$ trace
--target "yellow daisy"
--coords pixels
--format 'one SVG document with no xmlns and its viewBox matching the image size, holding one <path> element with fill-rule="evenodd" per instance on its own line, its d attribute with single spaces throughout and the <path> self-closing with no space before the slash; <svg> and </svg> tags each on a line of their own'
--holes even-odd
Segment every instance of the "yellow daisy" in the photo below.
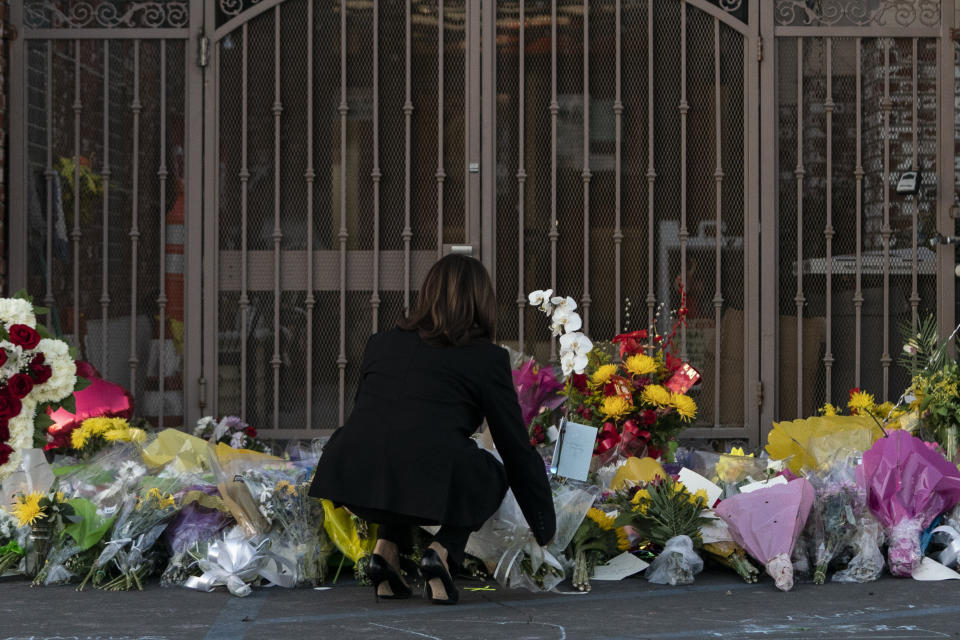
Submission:
<svg viewBox="0 0 960 640">
<path fill-rule="evenodd" d="M 600 386 L 607 383 L 613 375 L 615 375 L 617 370 L 617 366 L 613 364 L 601 365 L 592 375 L 591 378 L 592 385 Z"/>
<path fill-rule="evenodd" d="M 641 376 L 651 374 L 657 370 L 657 363 L 655 359 L 648 355 L 644 354 L 634 354 L 625 360 L 624 365 L 627 371 L 633 375 Z"/>
<path fill-rule="evenodd" d="M 19 526 L 32 525 L 38 520 L 47 517 L 39 503 L 43 497 L 42 493 L 36 492 L 23 496 L 17 496 L 12 507 L 11 512 L 18 519 Z"/>
<path fill-rule="evenodd" d="M 708 497 L 705 489 L 702 488 L 697 490 L 694 494 L 691 494 L 689 500 L 692 504 L 696 504 L 702 507 L 707 507 Z"/>
<path fill-rule="evenodd" d="M 851 410 L 862 411 L 868 411 L 875 403 L 874 395 L 862 391 L 858 391 L 851 394 L 848 406 Z"/>
<path fill-rule="evenodd" d="M 671 394 L 667 389 L 659 385 L 647 385 L 644 389 L 641 395 L 642 400 L 646 403 L 660 407 L 671 405 Z"/>
<path fill-rule="evenodd" d="M 608 419 L 618 420 L 634 408 L 629 401 L 619 396 L 614 395 L 604 398 L 601 404 L 600 409 L 601 413 Z"/>
<path fill-rule="evenodd" d="M 677 393 L 670 393 L 670 403 L 681 417 L 684 422 L 688 422 L 694 419 L 697 414 L 697 406 L 694 400 L 685 394 Z"/>
</svg>

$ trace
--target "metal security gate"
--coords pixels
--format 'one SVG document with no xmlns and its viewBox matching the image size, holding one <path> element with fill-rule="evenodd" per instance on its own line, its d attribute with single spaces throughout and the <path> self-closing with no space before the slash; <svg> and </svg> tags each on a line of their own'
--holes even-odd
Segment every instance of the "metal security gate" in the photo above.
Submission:
<svg viewBox="0 0 960 640">
<path fill-rule="evenodd" d="M 24 286 L 50 312 L 39 320 L 68 339 L 103 376 L 130 387 L 138 401 L 138 413 L 159 425 L 178 426 L 203 407 L 194 381 L 200 377 L 199 360 L 188 357 L 200 344 L 199 288 L 189 286 L 200 272 L 200 252 L 201 98 L 202 75 L 194 62 L 193 35 L 200 24 L 202 2 L 79 2 L 29 0 L 9 4 L 17 36 L 11 44 L 10 143 L 10 280 L 13 291 Z"/>
<path fill-rule="evenodd" d="M 764 134 L 771 132 L 778 145 L 764 145 L 762 166 L 776 166 L 775 178 L 764 181 L 763 205 L 778 214 L 764 219 L 764 232 L 780 240 L 764 244 L 763 272 L 780 275 L 765 281 L 763 318 L 779 318 L 765 333 L 762 352 L 764 377 L 778 379 L 778 398 L 763 413 L 783 419 L 809 415 L 826 401 L 845 406 L 849 388 L 860 387 L 882 400 L 895 400 L 909 383 L 908 373 L 895 364 L 901 349 L 900 326 L 914 326 L 929 313 L 936 313 L 943 333 L 952 330 L 955 320 L 955 251 L 937 242 L 940 235 L 955 236 L 955 88 L 956 47 L 950 35 L 954 20 L 954 3 L 922 0 L 871 2 L 863 0 L 778 0 L 764 4 L 764 39 L 772 44 L 774 59 L 762 78 L 776 89 L 763 92 Z M 917 195 L 898 195 L 895 185 L 903 171 L 920 171 L 922 185 Z"/>
<path fill-rule="evenodd" d="M 367 335 L 393 325 L 414 304 L 417 287 L 433 260 L 451 250 L 482 258 L 497 282 L 500 341 L 547 360 L 555 357 L 541 317 L 526 306 L 526 292 L 547 287 L 578 299 L 589 334 L 599 339 L 654 323 L 667 330 L 684 290 L 689 311 L 679 349 L 703 374 L 694 436 L 758 440 L 773 419 L 807 413 L 858 384 L 882 397 L 902 387 L 895 365 L 897 324 L 936 310 L 942 327 L 953 328 L 955 293 L 952 248 L 926 243 L 937 234 L 953 235 L 954 80 L 953 5 L 926 0 L 510 0 L 505 2 L 452 0 L 234 0 L 162 2 L 31 0 L 10 5 L 19 37 L 11 43 L 10 281 L 52 309 L 45 321 L 78 344 L 83 357 L 135 391 L 141 414 L 164 424 L 188 424 L 204 413 L 240 414 L 270 437 L 304 437 L 338 426 L 350 410 Z M 898 198 L 889 188 L 907 167 L 922 171 L 926 187 L 916 200 Z"/>
</svg>

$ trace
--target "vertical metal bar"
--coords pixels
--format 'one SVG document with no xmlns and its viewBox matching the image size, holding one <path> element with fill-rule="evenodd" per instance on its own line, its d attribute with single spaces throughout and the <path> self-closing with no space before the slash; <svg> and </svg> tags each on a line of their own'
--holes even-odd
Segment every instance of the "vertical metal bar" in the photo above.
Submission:
<svg viewBox="0 0 960 640">
<path fill-rule="evenodd" d="M 374 0 L 373 6 L 372 43 L 372 129 L 373 141 L 371 177 L 373 190 L 373 236 L 372 240 L 373 258 L 373 277 L 372 290 L 370 302 L 372 319 L 371 324 L 371 332 L 376 333 L 378 329 L 380 298 L 380 244 L 379 240 L 380 232 L 380 185 L 382 177 L 380 164 L 379 139 L 379 0 Z M 342 134 L 346 135 L 345 127 Z"/>
<path fill-rule="evenodd" d="M 936 206 L 936 228 L 941 234 L 952 235 L 956 229 L 954 215 L 957 197 L 955 180 L 946 177 L 954 175 L 955 149 L 955 97 L 956 85 L 955 70 L 957 65 L 956 44 L 953 38 L 957 9 L 954 3 L 945 2 L 941 4 L 940 36 L 937 45 L 937 157 L 936 166 L 939 174 L 945 177 L 938 180 Z M 936 251 L 936 304 L 938 328 L 941 337 L 945 338 L 957 323 L 956 295 L 956 279 L 950 273 L 956 269 L 957 261 L 955 246 L 938 244 Z M 958 355 L 951 351 L 952 356 Z"/>
<path fill-rule="evenodd" d="M 54 230 L 53 223 L 53 181 L 56 174 L 53 165 L 53 100 L 52 96 L 53 86 L 53 40 L 47 40 L 45 113 L 46 121 L 46 168 L 45 172 L 46 182 L 47 214 L 46 245 L 46 291 L 44 299 L 44 305 L 48 310 L 46 320 L 48 329 L 53 331 L 53 309 L 54 301 L 52 279 L 53 250 L 52 252 Z"/>
<path fill-rule="evenodd" d="M 27 287 L 29 264 L 28 256 L 29 250 L 27 181 L 28 167 L 26 162 L 12 162 L 4 179 L 9 185 L 6 200 L 9 212 L 6 217 L 7 233 L 4 256 L 8 277 L 6 285 L 11 292 Z M 6 98 L 9 111 L 4 114 L 5 122 L 27 122 L 27 61 L 31 48 L 25 38 L 10 38 L 6 48 L 7 56 L 5 60 L 8 93 Z M 27 127 L 12 127 L 9 132 L 9 156 L 27 158 Z M 8 24 L 18 27 L 23 24 L 24 7 L 22 1 L 10 4 L 7 15 Z M 8 27 L 4 31 L 5 35 L 13 30 Z M 39 54 L 40 50 L 38 45 L 34 50 Z M 50 323 L 49 313 L 46 320 Z"/>
<path fill-rule="evenodd" d="M 584 0 L 583 7 L 583 169 L 581 175 L 583 183 L 583 292 L 581 300 L 583 314 L 583 330 L 589 334 L 589 310 L 591 302 L 589 291 L 590 249 L 590 214 L 589 210 L 590 202 L 590 143 L 589 110 L 590 96 L 589 73 L 589 0 Z"/>
<path fill-rule="evenodd" d="M 78 349 L 81 345 L 80 340 L 80 241 L 81 237 L 80 220 L 80 181 L 79 176 L 81 139 L 80 128 L 81 113 L 83 108 L 80 92 L 80 40 L 74 40 L 74 100 L 73 104 L 74 120 L 74 154 L 73 197 L 73 228 L 71 234 L 73 250 L 73 322 L 74 344 Z"/>
<path fill-rule="evenodd" d="M 796 259 L 797 269 L 797 286 L 795 298 L 797 321 L 797 394 L 796 398 L 797 406 L 797 417 L 801 417 L 803 412 L 803 309 L 805 302 L 803 287 L 803 185 L 805 172 L 803 161 L 803 37 L 797 37 L 797 131 L 797 162 L 795 173 L 797 184 L 797 255 Z"/>
<path fill-rule="evenodd" d="M 339 409 L 338 424 L 343 426 L 345 410 L 345 371 L 347 363 L 345 340 L 346 324 L 346 252 L 347 238 L 346 217 L 347 213 L 346 202 L 347 125 L 348 104 L 347 99 L 347 58 L 346 39 L 347 35 L 346 22 L 346 0 L 341 0 L 341 99 L 339 108 L 341 133 L 340 142 L 340 227 L 338 235 L 340 247 L 339 276 L 340 307 L 339 312 L 339 353 L 337 361 L 339 372 L 338 403 Z"/>
<path fill-rule="evenodd" d="M 890 86 L 890 38 L 884 38 L 884 96 L 881 104 L 884 121 L 884 137 L 883 192 L 884 196 L 883 215 L 883 225 L 881 229 L 884 256 L 883 261 L 883 350 L 880 361 L 883 373 L 883 380 L 882 397 L 885 402 L 888 397 L 889 369 L 892 360 L 889 350 L 889 323 L 890 319 L 889 304 L 890 256 L 890 240 L 891 234 L 889 211 L 890 147 L 889 143 L 890 127 L 890 112 L 892 108 L 892 100 L 889 92 Z"/>
<path fill-rule="evenodd" d="M 518 310 L 518 350 L 523 352 L 525 343 L 524 319 L 526 303 L 525 288 L 525 264 L 524 260 L 525 226 L 525 184 L 527 175 L 525 169 L 525 16 L 525 0 L 519 0 L 519 35 L 518 58 L 519 65 L 518 94 L 518 133 L 517 137 L 518 151 L 518 168 L 516 176 L 517 182 L 518 202 L 518 287 L 516 303 Z"/>
<path fill-rule="evenodd" d="M 412 74 L 411 53 L 412 44 L 411 27 L 411 2 L 405 2 L 405 98 L 403 106 L 405 134 L 404 191 L 404 225 L 402 233 L 404 252 L 404 304 L 403 311 L 405 317 L 409 315 L 411 276 L 411 257 L 410 253 L 412 232 L 411 227 L 411 131 L 413 107 L 411 91 Z"/>
<path fill-rule="evenodd" d="M 680 0 L 680 49 L 681 53 L 680 64 L 680 101 L 678 107 L 680 118 L 680 226 L 679 230 L 680 254 L 680 274 L 684 286 L 689 285 L 686 281 L 687 267 L 687 242 L 688 238 L 687 219 L 687 116 L 689 109 L 686 90 L 687 74 L 687 7 L 686 0 Z M 685 361 L 687 357 L 687 342 L 686 323 L 681 323 L 681 356 Z"/>
<path fill-rule="evenodd" d="M 911 305 L 912 331 L 916 331 L 918 323 L 918 310 L 920 299 L 918 288 L 918 205 L 917 196 L 912 197 L 912 254 L 911 277 L 911 292 L 910 301 Z M 911 167 L 913 171 L 918 171 L 918 44 L 918 40 L 915 36 L 912 40 L 912 118 L 911 122 L 912 134 L 912 158 Z"/>
<path fill-rule="evenodd" d="M 654 245 L 655 223 L 654 217 L 656 172 L 654 166 L 654 145 L 655 141 L 654 118 L 654 49 L 653 6 L 654 0 L 648 0 L 647 5 L 647 108 L 648 124 L 647 128 L 648 146 L 648 163 L 646 175 L 648 186 L 648 247 L 648 292 L 646 300 L 648 308 L 648 327 L 653 327 L 655 315 L 656 296 L 654 290 L 655 285 L 654 280 Z M 654 331 L 650 331 L 649 344 L 653 343 Z"/>
<path fill-rule="evenodd" d="M 834 360 L 832 349 L 832 244 L 834 233 L 832 221 L 832 116 L 834 105 L 832 94 L 832 38 L 826 37 L 826 94 L 824 106 L 826 122 L 826 222 L 824 231 L 825 243 L 825 293 L 826 337 L 825 352 L 823 360 L 825 371 L 825 402 L 831 402 L 832 390 L 832 367 Z"/>
<path fill-rule="evenodd" d="M 443 0 L 438 0 L 438 84 L 437 107 L 437 169 L 435 175 L 437 183 L 437 258 L 442 258 L 444 237 L 443 230 L 443 213 L 444 183 L 446 175 L 444 167 L 444 71 L 445 33 Z"/>
<path fill-rule="evenodd" d="M 131 306 L 130 329 L 130 350 L 128 362 L 130 370 L 130 390 L 136 394 L 136 383 L 138 360 L 136 348 L 137 344 L 138 269 L 139 265 L 138 254 L 140 233 L 138 223 L 139 185 L 139 145 L 140 139 L 139 122 L 142 105 L 140 98 L 140 39 L 135 39 L 133 45 L 133 99 L 131 104 L 132 122 L 132 131 L 131 208 L 131 227 L 128 235 L 131 243 Z"/>
<path fill-rule="evenodd" d="M 862 288 L 862 187 L 864 172 L 862 161 L 862 93 L 861 38 L 857 37 L 855 41 L 856 51 L 856 103 L 855 111 L 856 117 L 856 162 L 854 171 L 856 199 L 856 226 L 855 291 L 853 300 L 855 313 L 855 342 L 854 385 L 859 388 L 861 379 L 862 310 L 864 299 Z"/>
<path fill-rule="evenodd" d="M 281 5 L 275 5 L 274 10 L 274 87 L 275 93 L 272 111 L 274 118 L 274 227 L 272 237 L 274 245 L 274 323 L 274 348 L 271 363 L 273 371 L 273 429 L 279 428 L 280 380 L 280 369 L 282 362 L 280 354 L 280 340 L 281 270 L 281 246 L 282 242 L 281 213 L 281 120 L 283 109 L 281 97 L 281 51 L 280 47 L 281 29 Z"/>
<path fill-rule="evenodd" d="M 622 44 L 621 33 L 622 11 L 621 0 L 615 1 L 615 94 L 613 108 L 615 123 L 615 161 L 614 210 L 615 218 L 613 235 L 615 258 L 615 332 L 621 331 L 622 291 L 621 271 L 622 267 L 622 248 L 623 234 L 621 224 L 621 216 L 622 196 L 621 192 L 622 176 L 622 120 L 623 106 L 621 90 L 621 78 Z"/>
<path fill-rule="evenodd" d="M 248 283 L 248 240 L 247 236 L 248 218 L 248 183 L 250 175 L 248 164 L 248 60 L 248 23 L 242 25 L 242 59 L 241 108 L 242 112 L 241 123 L 241 168 L 239 173 L 241 204 L 241 290 L 239 298 L 240 317 L 241 391 L 241 419 L 246 419 L 247 385 L 247 355 L 249 299 L 247 287 Z"/>
<path fill-rule="evenodd" d="M 314 253 L 313 249 L 314 221 L 314 182 L 315 178 L 314 157 L 314 119 L 313 115 L 314 105 L 314 23 L 313 2 L 307 2 L 307 43 L 306 116 L 307 134 L 305 180 L 307 213 L 306 226 L 306 248 L 307 252 L 306 267 L 306 294 L 305 298 L 306 318 L 305 411 L 305 426 L 312 429 L 313 365 L 313 344 L 315 295 L 314 294 Z M 341 20 L 345 21 L 345 8 L 341 4 Z"/>
<path fill-rule="evenodd" d="M 482 49 L 482 1 L 465 2 L 467 43 L 466 53 L 464 57 L 466 68 L 466 110 L 465 131 L 467 138 L 467 170 L 465 182 L 466 207 L 465 212 L 465 223 L 466 243 L 477 246 L 481 241 L 482 198 L 481 191 L 483 184 L 481 174 L 483 149 L 482 138 L 484 116 L 482 108 L 482 83 L 484 66 L 481 55 Z"/>
<path fill-rule="evenodd" d="M 101 347 L 102 351 L 101 368 L 106 376 L 108 369 L 109 357 L 108 340 L 108 309 L 111 301 L 109 294 L 109 207 L 110 181 L 111 173 L 109 159 L 110 140 L 109 135 L 109 101 L 110 65 L 109 40 L 104 40 L 103 87 L 103 152 L 102 181 L 103 186 L 102 207 L 102 281 L 100 302 L 101 306 Z"/>
<path fill-rule="evenodd" d="M 744 126 L 743 156 L 745 163 L 743 173 L 744 239 L 743 253 L 744 285 L 744 346 L 743 389 L 744 426 L 749 434 L 751 448 L 766 440 L 766 434 L 761 431 L 760 410 L 764 404 L 763 399 L 760 368 L 761 328 L 758 311 L 762 278 L 757 245 L 760 238 L 758 207 L 761 185 L 760 167 L 764 166 L 759 161 L 761 126 Z M 743 40 L 744 85 L 743 102 L 743 123 L 758 121 L 760 56 L 751 53 L 758 51 L 760 43 L 758 29 L 754 28 Z M 749 24 L 757 25 L 760 13 L 756 2 L 749 5 Z M 764 173 L 769 172 L 773 176 L 777 175 L 775 166 L 771 165 Z M 771 207 L 769 217 L 776 217 L 775 209 Z M 768 60 L 767 66 L 775 65 L 775 60 Z"/>
<path fill-rule="evenodd" d="M 780 222 L 781 199 L 778 186 L 780 143 L 780 128 L 778 124 L 779 95 L 773 90 L 760 91 L 760 86 L 774 88 L 777 82 L 778 49 L 775 28 L 775 3 L 765 2 L 754 2 L 749 5 L 753 20 L 759 17 L 759 38 L 756 43 L 758 49 L 765 42 L 769 51 L 765 60 L 751 65 L 756 75 L 750 90 L 759 104 L 760 132 L 751 127 L 751 157 L 758 158 L 757 168 L 748 172 L 759 189 L 760 198 L 753 218 L 758 225 L 754 239 L 762 241 L 752 254 L 758 260 L 756 274 L 762 274 L 755 283 L 757 292 L 751 298 L 758 303 L 750 321 L 759 328 L 759 353 L 754 352 L 752 343 L 748 341 L 745 354 L 751 363 L 759 363 L 759 375 L 750 382 L 755 385 L 757 403 L 760 408 L 758 419 L 762 427 L 758 434 L 762 441 L 771 424 L 780 417 L 779 337 L 782 317 L 778 302 L 780 298 L 779 278 L 763 276 L 778 273 L 781 245 L 779 240 L 782 229 Z"/>
<path fill-rule="evenodd" d="M 559 237 L 557 211 L 557 174 L 558 146 L 557 131 L 559 107 L 557 96 L 557 0 L 551 0 L 551 100 L 549 107 L 551 118 L 551 222 L 549 234 L 551 250 L 551 289 L 556 292 L 557 284 L 557 246 Z M 556 341 L 550 339 L 550 363 L 556 363 Z"/>
<path fill-rule="evenodd" d="M 714 401 L 714 427 L 720 427 L 720 397 L 721 361 L 721 312 L 723 303 L 721 275 L 722 269 L 722 203 L 723 185 L 721 115 L 720 36 L 720 25 L 718 17 L 714 17 L 714 106 L 715 144 L 715 213 L 716 217 L 715 230 L 715 293 L 713 299 L 715 314 L 715 344 Z"/>
<path fill-rule="evenodd" d="M 497 104 L 496 77 L 497 45 L 496 2 L 474 2 L 481 6 L 480 21 L 482 28 L 480 32 L 481 56 L 477 69 L 481 70 L 479 87 L 480 101 L 480 119 L 476 122 L 478 135 L 484 134 L 482 139 L 478 138 L 480 145 L 480 206 L 477 210 L 479 219 L 474 226 L 480 233 L 476 237 L 480 244 L 480 258 L 490 275 L 494 288 L 497 282 L 497 267 L 495 238 L 497 217 L 496 179 L 497 151 L 495 140 Z"/>
<path fill-rule="evenodd" d="M 165 332 L 167 299 L 165 278 L 167 269 L 166 260 L 166 185 L 168 173 L 166 161 L 167 126 L 166 117 L 166 40 L 160 40 L 160 121 L 158 183 L 159 191 L 158 197 L 159 203 L 158 214 L 160 235 L 160 288 L 157 300 L 158 308 L 158 393 L 159 399 L 158 422 L 160 428 L 164 428 L 165 404 L 165 352 L 164 345 L 166 337 Z M 244 38 L 244 61 L 246 61 L 246 38 Z M 245 350 L 240 351 L 245 357 Z M 244 136 L 247 129 L 244 125 Z M 246 272 L 244 268 L 244 280 Z"/>
</svg>

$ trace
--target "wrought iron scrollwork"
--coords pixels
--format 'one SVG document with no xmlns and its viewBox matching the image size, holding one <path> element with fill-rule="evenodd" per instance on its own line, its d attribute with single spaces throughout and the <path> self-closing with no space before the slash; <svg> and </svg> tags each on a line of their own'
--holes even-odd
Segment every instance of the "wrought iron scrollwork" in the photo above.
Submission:
<svg viewBox="0 0 960 640">
<path fill-rule="evenodd" d="M 262 0 L 218 0 L 220 12 L 226 16 L 233 17 L 238 15 L 248 8 L 259 3 Z"/>
<path fill-rule="evenodd" d="M 776 21 L 778 25 L 793 26 L 893 26 L 906 27 L 915 26 L 934 27 L 940 25 L 940 0 L 776 0 Z"/>
<path fill-rule="evenodd" d="M 26 0 L 24 7 L 24 26 L 31 29 L 50 28 L 78 29 L 85 28 L 178 28 L 187 27 L 189 20 L 188 2 L 175 0 L 140 2 L 135 1 L 125 2 L 102 0 L 75 1 L 68 3 L 56 2 L 52 0 Z"/>
</svg>

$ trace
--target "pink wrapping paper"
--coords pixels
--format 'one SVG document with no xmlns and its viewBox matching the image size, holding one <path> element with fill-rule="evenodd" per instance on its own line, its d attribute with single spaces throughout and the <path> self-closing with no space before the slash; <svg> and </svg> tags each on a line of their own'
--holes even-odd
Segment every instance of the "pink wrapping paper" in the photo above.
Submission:
<svg viewBox="0 0 960 640">
<path fill-rule="evenodd" d="M 868 507 L 887 529 L 891 536 L 888 556 L 891 573 L 908 578 L 920 562 L 919 536 L 921 531 L 929 525 L 937 515 L 955 506 L 960 500 L 960 471 L 937 451 L 931 448 L 923 441 L 902 430 L 897 430 L 880 439 L 863 456 L 863 465 L 857 479 L 865 493 Z"/>
<path fill-rule="evenodd" d="M 809 514 L 814 500 L 814 489 L 807 479 L 801 478 L 780 485 L 776 485 L 749 493 L 742 493 L 723 501 L 717 506 L 716 513 L 727 523 L 734 540 L 756 559 L 762 562 L 780 590 L 789 590 L 793 584 L 792 564 L 788 562 Z"/>
<path fill-rule="evenodd" d="M 522 412 L 524 422 L 527 426 L 543 409 L 551 410 L 561 405 L 566 400 L 564 396 L 559 395 L 559 391 L 563 389 L 564 384 L 556 379 L 552 369 L 548 367 L 537 368 L 535 360 L 531 359 L 524 362 L 520 369 L 513 371 L 513 378 Z"/>
</svg>

